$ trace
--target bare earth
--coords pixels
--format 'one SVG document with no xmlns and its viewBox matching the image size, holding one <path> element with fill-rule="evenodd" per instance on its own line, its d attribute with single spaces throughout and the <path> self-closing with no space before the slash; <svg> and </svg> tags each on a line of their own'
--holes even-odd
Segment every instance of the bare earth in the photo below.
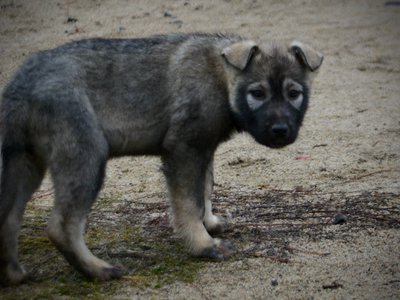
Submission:
<svg viewBox="0 0 400 300">
<path fill-rule="evenodd" d="M 10 80 L 16 69 L 30 53 L 62 44 L 68 41 L 90 37 L 126 38 L 173 32 L 220 32 L 235 33 L 260 41 L 297 39 L 317 47 L 325 54 L 325 61 L 314 83 L 311 105 L 297 143 L 282 150 L 271 150 L 258 145 L 249 136 L 239 135 L 220 147 L 216 155 L 215 211 L 230 220 L 231 226 L 224 236 L 235 244 L 238 252 L 229 262 L 201 262 L 201 266 L 190 280 L 177 278 L 157 285 L 145 275 L 137 275 L 140 269 L 133 267 L 141 262 L 140 255 L 127 255 L 136 251 L 134 238 L 126 249 L 118 242 L 107 244 L 108 237 L 100 241 L 95 236 L 89 243 L 96 254 L 113 262 L 129 263 L 127 275 L 112 292 L 104 291 L 104 298 L 223 299 L 400 299 L 400 9 L 399 1 L 335 1 L 305 0 L 301 1 L 247 0 L 216 1 L 174 0 L 161 1 L 41 0 L 20 1 L 0 0 L 0 90 Z M 166 189 L 158 158 L 136 157 L 109 161 L 107 178 L 97 206 L 108 204 L 102 216 L 93 212 L 89 228 L 124 228 L 128 225 L 138 227 L 145 236 L 165 232 L 156 242 L 161 245 L 171 243 L 179 246 L 168 227 Z M 76 281 L 67 287 L 72 289 L 84 280 L 65 263 L 52 247 L 47 253 L 51 258 L 41 257 L 34 244 L 21 252 L 21 259 L 36 279 L 20 287 L 0 290 L 0 297 L 11 297 L 16 292 L 20 298 L 74 298 L 61 288 L 44 294 L 45 282 L 52 273 L 59 287 L 63 282 L 60 274 L 41 270 L 53 264 Z M 53 196 L 50 179 L 46 180 L 29 205 L 25 220 L 30 224 L 36 211 L 45 211 L 38 229 L 40 237 L 45 237 L 45 221 Z M 334 217 L 339 211 L 347 217 L 347 223 L 334 225 Z M 20 239 L 22 243 L 31 237 L 29 226 L 24 226 Z M 198 262 L 192 258 L 184 258 L 181 267 Z M 167 267 L 157 278 L 166 278 L 170 271 Z M 154 246 L 141 249 L 154 254 Z M 93 294 L 87 293 L 82 295 L 90 298 Z M 103 291 L 94 295 L 101 298 Z"/>
</svg>

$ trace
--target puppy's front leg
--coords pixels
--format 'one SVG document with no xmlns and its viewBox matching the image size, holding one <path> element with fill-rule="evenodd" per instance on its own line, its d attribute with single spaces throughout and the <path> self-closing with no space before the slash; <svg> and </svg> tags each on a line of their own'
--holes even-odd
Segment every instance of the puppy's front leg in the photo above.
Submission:
<svg viewBox="0 0 400 300">
<path fill-rule="evenodd" d="M 225 259 L 229 256 L 232 247 L 229 242 L 218 239 L 214 239 L 210 236 L 205 227 L 203 222 L 205 211 L 204 191 L 205 191 L 206 170 L 210 160 L 204 155 L 195 150 L 187 149 L 163 156 L 164 171 L 169 189 L 171 201 L 171 206 L 173 214 L 173 225 L 177 234 L 182 237 L 188 246 L 192 254 L 196 256 L 218 259 Z"/>
<path fill-rule="evenodd" d="M 211 160 L 207 168 L 205 179 L 205 212 L 203 221 L 205 226 L 207 230 L 210 234 L 219 234 L 223 232 L 227 225 L 225 221 L 222 217 L 212 214 L 212 209 L 211 196 L 213 188 L 214 183 L 213 176 L 213 160 Z"/>
</svg>

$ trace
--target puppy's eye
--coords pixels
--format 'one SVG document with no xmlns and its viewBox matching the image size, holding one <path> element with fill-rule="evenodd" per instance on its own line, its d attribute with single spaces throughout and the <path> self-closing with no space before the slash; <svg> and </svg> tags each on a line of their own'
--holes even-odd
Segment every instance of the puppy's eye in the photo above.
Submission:
<svg viewBox="0 0 400 300">
<path fill-rule="evenodd" d="M 260 101 L 265 99 L 266 98 L 266 94 L 264 90 L 260 89 L 253 89 L 255 90 L 250 90 L 249 93 L 254 99 L 259 100 L 260 100 Z"/>
<path fill-rule="evenodd" d="M 298 98 L 302 93 L 301 91 L 294 89 L 290 90 L 288 93 L 288 97 L 293 100 Z"/>
</svg>

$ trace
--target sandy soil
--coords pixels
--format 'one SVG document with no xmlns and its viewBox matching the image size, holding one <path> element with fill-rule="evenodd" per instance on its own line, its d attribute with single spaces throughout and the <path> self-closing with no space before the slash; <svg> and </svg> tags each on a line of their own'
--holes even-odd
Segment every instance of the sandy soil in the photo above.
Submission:
<svg viewBox="0 0 400 300">
<path fill-rule="evenodd" d="M 215 194 L 216 210 L 231 221 L 231 228 L 226 234 L 237 247 L 239 254 L 230 261 L 222 263 L 207 262 L 192 282 L 174 281 L 157 288 L 125 284 L 112 293 L 114 298 L 221 299 L 262 299 L 271 298 L 294 299 L 400 299 L 400 293 L 400 84 L 400 6 L 398 1 L 320 1 L 316 0 L 290 1 L 233 0 L 219 1 L 170 0 L 164 1 L 111 1 L 38 0 L 22 1 L 0 0 L 0 89 L 4 86 L 18 66 L 30 53 L 62 44 L 68 41 L 88 37 L 136 37 L 169 32 L 191 32 L 195 31 L 235 33 L 260 41 L 300 39 L 320 49 L 325 55 L 325 61 L 314 83 L 311 105 L 299 138 L 295 144 L 279 151 L 267 149 L 256 144 L 250 137 L 239 135 L 219 148 L 216 157 L 216 185 Z M 107 179 L 100 198 L 114 196 L 133 207 L 136 202 L 165 204 L 165 187 L 158 158 L 137 157 L 114 160 L 108 164 Z M 47 206 L 52 201 L 51 182 L 47 179 L 36 195 L 32 205 Z M 145 219 L 166 218 L 166 209 L 145 212 Z M 336 212 L 341 212 L 348 217 L 346 224 L 333 225 Z M 24 296 L 30 297 L 29 285 Z"/>
</svg>

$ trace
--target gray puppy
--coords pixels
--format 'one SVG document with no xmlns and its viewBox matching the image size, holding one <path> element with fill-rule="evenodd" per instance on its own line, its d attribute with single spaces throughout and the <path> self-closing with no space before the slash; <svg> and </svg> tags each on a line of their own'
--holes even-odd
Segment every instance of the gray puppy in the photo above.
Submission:
<svg viewBox="0 0 400 300">
<path fill-rule="evenodd" d="M 187 244 L 192 254 L 196 256 L 225 259 L 231 250 L 230 243 L 213 237 L 209 234 L 222 231 L 224 223 L 220 217 L 213 215 L 210 199 L 212 188 L 212 165 L 214 152 L 220 143 L 226 140 L 236 131 L 247 131 L 260 143 L 272 148 L 280 148 L 295 141 L 307 107 L 312 73 L 320 67 L 323 58 L 320 53 L 296 41 L 288 46 L 260 46 L 253 41 L 234 36 L 195 34 L 155 36 L 143 39 L 92 39 L 73 42 L 51 50 L 39 52 L 28 59 L 5 89 L 0 108 L 0 129 L 2 164 L 0 198 L 0 283 L 5 284 L 17 284 L 27 276 L 18 259 L 17 238 L 24 209 L 33 192 L 38 188 L 48 168 L 55 187 L 55 204 L 48 226 L 48 236 L 70 263 L 87 277 L 108 280 L 122 276 L 122 270 L 94 256 L 87 247 L 83 238 L 86 218 L 102 185 L 107 159 L 127 155 L 160 155 L 170 194 L 174 228 Z"/>
</svg>

